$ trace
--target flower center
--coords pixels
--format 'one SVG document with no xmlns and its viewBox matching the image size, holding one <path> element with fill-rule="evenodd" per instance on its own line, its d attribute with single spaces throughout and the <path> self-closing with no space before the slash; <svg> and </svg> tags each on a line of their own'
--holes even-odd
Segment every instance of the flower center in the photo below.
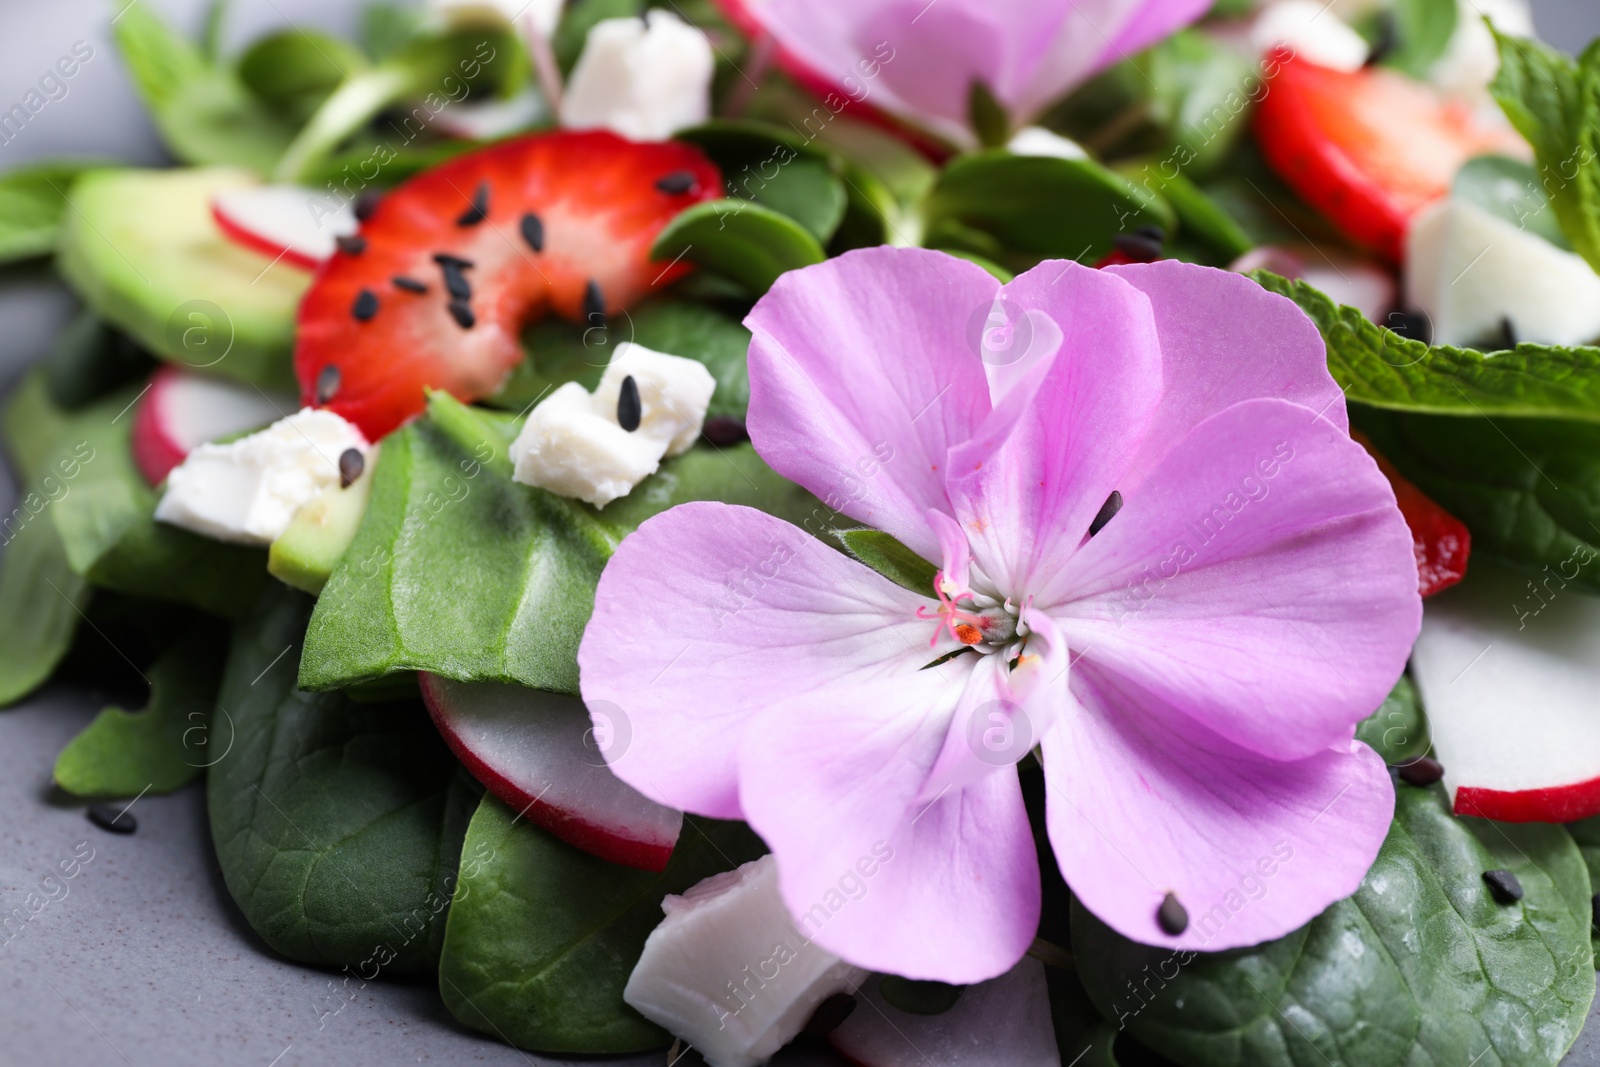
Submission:
<svg viewBox="0 0 1600 1067">
<path fill-rule="evenodd" d="M 936 622 L 935 632 L 928 643 L 934 647 L 945 632 L 958 642 L 982 652 L 996 651 L 1017 635 L 1017 619 L 1014 613 L 991 598 L 959 587 L 946 579 L 944 571 L 935 574 L 934 589 L 940 603 L 936 609 L 918 607 L 917 618 Z"/>
</svg>

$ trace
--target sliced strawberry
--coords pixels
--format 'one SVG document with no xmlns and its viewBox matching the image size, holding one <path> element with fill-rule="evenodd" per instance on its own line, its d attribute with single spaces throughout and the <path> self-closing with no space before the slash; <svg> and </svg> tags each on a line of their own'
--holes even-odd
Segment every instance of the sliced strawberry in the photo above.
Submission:
<svg viewBox="0 0 1600 1067">
<path fill-rule="evenodd" d="M 522 356 L 518 338 L 525 323 L 549 311 L 595 325 L 689 270 L 687 263 L 651 263 L 648 248 L 670 219 L 695 203 L 720 197 L 723 186 L 717 169 L 697 148 L 681 143 L 634 143 L 603 131 L 546 133 L 520 138 L 451 160 L 410 180 L 380 200 L 351 239 L 320 269 L 299 310 L 295 365 L 305 404 L 328 407 L 354 423 L 374 441 L 423 410 L 425 387 L 444 389 L 465 401 L 492 393 Z"/>
<path fill-rule="evenodd" d="M 1345 235 L 1397 263 L 1402 259 L 1405 233 L 1412 217 L 1424 206 L 1446 196 L 1457 170 L 1471 157 L 1492 152 L 1526 158 L 1528 146 L 1509 128 L 1487 124 L 1460 102 L 1447 101 L 1429 87 L 1393 71 L 1369 68 L 1354 72 L 1336 71 L 1278 52 L 1267 61 L 1273 72 L 1255 118 L 1256 136 L 1267 162 L 1297 193 L 1336 224 Z"/>
<path fill-rule="evenodd" d="M 1367 449 L 1391 484 L 1399 507 L 1412 533 L 1419 578 L 1419 591 L 1422 597 L 1428 597 L 1458 583 L 1465 576 L 1470 552 L 1471 535 L 1465 525 L 1435 502 L 1408 480 L 1359 432 L 1352 432 L 1352 436 Z"/>
</svg>

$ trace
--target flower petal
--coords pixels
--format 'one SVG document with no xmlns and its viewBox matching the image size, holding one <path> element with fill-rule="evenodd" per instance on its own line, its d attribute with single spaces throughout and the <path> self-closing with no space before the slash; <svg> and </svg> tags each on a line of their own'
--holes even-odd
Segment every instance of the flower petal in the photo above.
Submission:
<svg viewBox="0 0 1600 1067">
<path fill-rule="evenodd" d="M 1088 662 L 1141 684 L 1169 705 L 1243 747 L 1280 760 L 1304 757 L 1329 746 L 1381 703 L 1402 670 L 1420 625 L 1421 609 L 1410 533 L 1387 482 L 1363 448 L 1312 410 L 1280 400 L 1251 400 L 1202 422 L 1170 451 L 1107 526 L 1088 543 L 1037 601 L 1063 629 L 1077 662 Z"/>
<path fill-rule="evenodd" d="M 917 978 L 968 984 L 1004 973 L 1020 959 L 1035 935 L 1041 902 L 1037 858 L 1015 771 L 1000 770 L 964 789 L 946 791 L 930 801 L 917 801 L 922 783 L 941 746 L 962 683 L 927 677 L 933 670 L 860 687 L 848 702 L 792 701 L 770 708 L 751 723 L 740 749 L 741 803 L 752 826 L 774 849 L 783 897 L 801 933 L 856 965 Z"/>
<path fill-rule="evenodd" d="M 893 535 L 925 558 L 936 558 L 938 546 L 923 516 L 927 508 L 949 509 L 942 478 L 949 446 L 968 437 L 989 411 L 988 389 L 975 337 L 1000 285 L 988 273 L 971 263 L 934 251 L 881 247 L 856 251 L 782 276 L 745 321 L 751 330 L 749 430 L 757 451 L 776 471 L 813 492 L 829 507 Z"/>
<path fill-rule="evenodd" d="M 946 483 L 956 518 L 965 526 L 977 566 L 1008 597 L 1024 598 L 1060 566 L 1081 543 L 1094 516 L 1123 477 L 1162 393 L 1161 352 L 1148 302 L 1141 292 L 1111 274 L 1053 260 L 1020 276 L 1002 290 L 1001 300 L 1020 314 L 1032 308 L 1046 312 L 1063 333 L 1060 347 L 1027 406 L 1010 426 L 977 436 L 951 449 Z"/>
<path fill-rule="evenodd" d="M 1277 398 L 1305 405 L 1342 429 L 1348 426 L 1342 391 L 1328 371 L 1325 344 L 1316 326 L 1290 299 L 1269 292 L 1243 275 L 1176 261 L 1115 266 L 1107 269 L 1141 290 L 1150 300 L 1161 342 L 1165 393 L 1133 469 L 1142 475 L 1199 422 L 1240 401 L 1258 398 Z"/>
<path fill-rule="evenodd" d="M 620 739 L 605 756 L 620 778 L 659 803 L 718 818 L 740 818 L 736 764 L 738 737 L 753 714 L 780 701 L 816 699 L 884 678 L 901 679 L 956 643 L 947 639 L 930 651 L 928 637 L 932 623 L 915 618 L 916 609 L 935 604 L 895 584 L 779 519 L 749 508 L 701 502 L 681 505 L 649 520 L 624 540 L 600 578 L 594 612 L 579 650 L 582 695 L 592 711 L 603 704 Z"/>
<path fill-rule="evenodd" d="M 1043 738 L 1049 836 L 1062 874 L 1085 906 L 1124 935 L 1144 943 L 1213 951 L 1255 944 L 1287 934 L 1357 889 L 1385 837 L 1393 811 L 1393 788 L 1381 758 L 1357 742 L 1292 762 L 1275 762 L 1236 747 L 1192 724 L 1184 731 L 1142 712 L 1149 695 L 1086 666 L 1074 671 L 1073 690 L 1081 703 Z M 1157 923 L 1157 909 L 1170 891 L 1188 912 L 1188 928 L 1179 936 L 1166 935 Z"/>
</svg>

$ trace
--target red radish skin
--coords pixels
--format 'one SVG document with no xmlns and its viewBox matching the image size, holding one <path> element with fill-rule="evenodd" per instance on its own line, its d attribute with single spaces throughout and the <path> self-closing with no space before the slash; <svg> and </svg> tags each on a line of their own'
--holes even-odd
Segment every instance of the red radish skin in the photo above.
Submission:
<svg viewBox="0 0 1600 1067">
<path fill-rule="evenodd" d="M 1425 206 L 1447 195 L 1456 172 L 1470 157 L 1491 152 L 1527 158 L 1528 146 L 1509 128 L 1486 124 L 1462 103 L 1444 100 L 1433 89 L 1396 72 L 1373 68 L 1341 73 L 1279 51 L 1267 57 L 1268 87 L 1255 116 L 1255 133 L 1264 157 L 1281 178 L 1347 236 L 1397 264 L 1403 259 L 1405 235 L 1411 219 Z"/>
<path fill-rule="evenodd" d="M 1457 789 L 1453 809 L 1455 814 L 1492 819 L 1504 822 L 1572 822 L 1600 815 L 1600 777 L 1568 785 L 1518 791 L 1505 791 L 1464 785 Z"/>
<path fill-rule="evenodd" d="M 131 450 L 137 467 L 151 486 L 157 486 L 199 444 L 262 427 L 295 411 L 294 397 L 269 394 L 228 380 L 212 378 L 168 365 L 157 370 L 145 392 L 137 401 L 131 433 Z"/>
<path fill-rule="evenodd" d="M 233 242 L 276 261 L 312 272 L 333 254 L 336 238 L 355 233 L 356 222 L 352 205 L 345 204 L 336 210 L 325 205 L 331 198 L 312 189 L 285 185 L 263 185 L 226 190 L 216 195 L 212 203 L 212 216 L 220 231 Z M 323 209 L 313 213 L 313 205 L 323 205 Z"/>
<path fill-rule="evenodd" d="M 266 257 L 306 271 L 314 271 L 324 261 L 305 253 L 282 246 L 237 224 L 215 204 L 212 205 L 212 215 L 220 231 L 233 242 Z"/>
<path fill-rule="evenodd" d="M 681 814 L 649 802 L 600 764 L 584 760 L 583 735 L 589 722 L 585 712 L 573 726 L 575 737 L 562 736 L 550 745 L 540 729 L 548 724 L 533 717 L 547 711 L 558 714 L 572 705 L 583 711 L 576 698 L 525 690 L 519 692 L 529 703 L 527 736 L 520 739 L 540 750 L 533 765 L 509 746 L 491 747 L 494 723 L 488 731 L 475 730 L 472 716 L 492 703 L 494 690 L 514 689 L 489 683 L 459 683 L 425 672 L 418 674 L 423 700 L 447 745 L 469 771 L 491 793 L 533 823 L 571 845 L 611 862 L 655 872 L 667 867 L 681 826 Z M 548 709 L 530 706 L 537 701 L 550 701 Z"/>
<path fill-rule="evenodd" d="M 690 270 L 689 263 L 650 261 L 649 246 L 670 221 L 688 207 L 723 195 L 718 169 L 695 147 L 680 142 L 634 143 L 605 131 L 562 131 L 528 135 L 457 157 L 387 193 L 361 226 L 356 249 L 342 248 L 319 270 L 299 310 L 295 366 L 305 404 L 332 408 L 375 441 L 421 412 L 427 388 L 439 388 L 467 402 L 493 393 L 524 356 L 519 337 L 526 323 L 549 312 L 589 326 L 595 298 L 613 315 Z M 438 255 L 471 262 L 448 280 Z M 466 300 L 450 300 L 446 281 L 471 289 Z M 395 278 L 427 286 L 420 294 L 396 286 Z"/>
</svg>

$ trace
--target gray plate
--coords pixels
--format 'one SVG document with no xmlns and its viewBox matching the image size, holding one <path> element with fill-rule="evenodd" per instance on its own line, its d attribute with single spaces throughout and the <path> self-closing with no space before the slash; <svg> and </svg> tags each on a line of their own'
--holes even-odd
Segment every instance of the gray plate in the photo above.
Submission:
<svg viewBox="0 0 1600 1067">
<path fill-rule="evenodd" d="M 132 836 L 107 835 L 51 795 L 49 775 L 56 754 L 103 703 L 93 694 L 53 687 L 0 717 L 0 913 L 22 907 L 60 862 L 93 853 L 74 878 L 8 942 L 0 936 L 0 1064 L 87 1067 L 198 1067 L 222 1063 L 266 1067 L 300 1067 L 311 1064 L 549 1064 L 558 1062 L 527 1054 L 458 1026 L 429 984 L 362 983 L 279 959 L 256 938 L 227 897 L 210 844 L 201 789 L 139 799 L 132 808 L 140 829 Z M 0 144 L 0 171 L 51 155 L 85 154 L 158 164 L 162 155 L 109 41 L 110 0 L 0 1 L 0 113 L 19 103 L 41 75 L 78 40 L 96 49 L 60 100 L 50 101 L 12 140 Z M 70 298 L 53 284 L 12 282 L 0 289 L 0 381 L 9 381 L 41 355 L 72 308 Z M 236 0 L 228 38 L 235 42 L 302 22 L 348 33 L 357 5 L 349 0 Z M 1594 0 L 1534 0 L 1541 34 L 1568 47 L 1600 33 L 1600 5 Z M 1567 1067 L 1600 1067 L 1600 1021 L 1592 1023 L 1566 1062 Z M 116 0 L 148 3 L 184 25 L 197 25 L 202 0 Z M 16 486 L 0 465 L 0 514 L 11 508 Z M 663 1064 L 659 1055 L 606 1062 Z M 787 1067 L 828 1062 L 794 1056 Z"/>
</svg>

